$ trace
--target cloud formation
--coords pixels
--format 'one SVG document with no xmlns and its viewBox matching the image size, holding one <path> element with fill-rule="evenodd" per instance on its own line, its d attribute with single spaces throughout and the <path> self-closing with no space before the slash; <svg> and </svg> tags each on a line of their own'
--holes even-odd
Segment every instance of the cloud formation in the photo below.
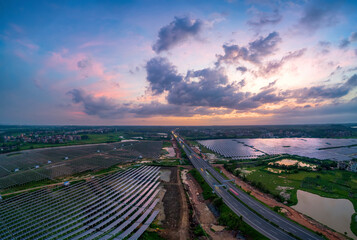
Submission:
<svg viewBox="0 0 357 240">
<path fill-rule="evenodd" d="M 83 59 L 77 62 L 77 67 L 80 69 L 85 69 L 91 65 L 90 61 L 87 59 Z"/>
<path fill-rule="evenodd" d="M 273 54 L 277 49 L 278 45 L 282 40 L 278 32 L 271 32 L 268 36 L 259 38 L 249 43 L 248 46 L 240 47 L 237 45 L 223 45 L 224 55 L 217 55 L 218 59 L 216 65 L 220 65 L 222 62 L 227 63 L 238 63 L 243 60 L 243 61 L 247 61 L 255 64 L 259 64 L 263 57 Z"/>
<path fill-rule="evenodd" d="M 254 109 L 266 104 L 275 104 L 287 100 L 291 100 L 300 103 L 308 101 L 313 99 L 316 100 L 336 99 L 347 95 L 353 89 L 357 86 L 357 74 L 351 76 L 345 83 L 334 85 L 329 87 L 323 86 L 316 86 L 308 88 L 303 88 L 291 90 L 280 90 L 275 88 L 276 81 L 272 82 L 266 87 L 262 88 L 259 92 L 255 93 L 242 91 L 242 87 L 245 85 L 245 81 L 239 83 L 235 82 L 230 83 L 226 74 L 223 68 L 207 68 L 195 71 L 188 71 L 185 77 L 179 74 L 175 71 L 167 71 L 167 69 L 176 69 L 173 65 L 166 60 L 161 60 L 156 67 L 156 74 L 157 78 L 150 78 L 150 88 L 155 87 L 154 92 L 158 83 L 165 79 L 174 79 L 177 81 L 165 81 L 165 85 L 162 89 L 161 94 L 165 89 L 167 93 L 166 99 L 169 104 L 188 106 L 225 108 L 239 110 L 246 109 Z M 305 49 L 290 53 L 281 60 L 281 64 L 290 59 L 299 57 L 304 53 Z"/>
<path fill-rule="evenodd" d="M 299 25 L 303 31 L 306 31 L 310 33 L 314 32 L 320 28 L 333 26 L 339 22 L 338 15 L 339 4 L 327 1 L 312 1 L 304 7 L 301 18 L 299 20 Z"/>
<path fill-rule="evenodd" d="M 152 48 L 156 53 L 160 53 L 160 52 L 169 50 L 175 46 L 186 40 L 191 37 L 197 37 L 201 31 L 203 27 L 204 23 L 199 19 L 192 19 L 188 17 L 175 17 L 174 21 L 172 21 L 169 25 L 162 27 L 159 31 L 158 35 L 158 39 Z"/>
<path fill-rule="evenodd" d="M 181 79 L 181 81 L 169 81 L 170 85 L 165 85 L 165 90 L 167 90 L 167 94 L 166 98 L 169 104 L 200 107 L 209 107 L 233 109 L 249 109 L 256 108 L 267 103 L 277 102 L 283 100 L 282 96 L 278 96 L 273 88 L 265 89 L 258 93 L 244 92 L 241 88 L 246 85 L 245 80 L 240 81 L 239 83 L 235 82 L 230 83 L 224 69 L 220 68 L 205 68 L 205 69 L 194 71 L 188 71 L 185 77 L 176 73 L 175 79 Z M 169 74 L 171 79 L 173 77 L 171 71 L 166 71 L 167 68 L 171 69 L 175 68 L 171 65 L 167 65 L 168 61 L 159 61 L 162 63 L 161 67 L 156 67 L 156 70 L 161 69 L 161 73 L 156 72 L 158 76 L 162 75 L 156 79 L 154 78 L 150 78 L 150 87 L 155 86 L 163 79 L 167 79 Z"/>
<path fill-rule="evenodd" d="M 236 70 L 241 72 L 244 73 L 248 70 L 247 68 L 243 66 L 240 66 L 236 68 Z"/>
<path fill-rule="evenodd" d="M 89 94 L 82 90 L 78 89 L 73 89 L 66 94 L 72 97 L 72 102 L 76 104 L 80 104 L 83 108 L 84 113 L 88 115 L 95 116 L 105 119 L 109 119 L 124 118 L 130 116 L 139 118 L 143 118 L 155 116 L 168 116 L 187 117 L 191 117 L 195 115 L 212 115 L 228 113 L 233 110 L 213 110 L 208 108 L 202 107 L 198 107 L 186 106 L 171 104 L 163 104 L 156 101 L 153 101 L 149 103 L 139 104 L 123 104 L 117 103 L 112 99 L 105 97 L 94 97 L 93 95 Z"/>
<path fill-rule="evenodd" d="M 339 47 L 342 49 L 348 47 L 351 43 L 356 42 L 357 42 L 357 32 L 352 32 L 349 38 L 345 38 L 341 40 Z"/>
<path fill-rule="evenodd" d="M 352 99 L 352 100 L 345 102 L 332 103 L 324 105 L 319 105 L 313 107 L 309 105 L 291 107 L 287 106 L 277 109 L 263 109 L 255 111 L 261 114 L 273 114 L 274 116 L 273 118 L 277 120 L 282 119 L 292 121 L 300 120 L 299 122 L 305 123 L 306 116 L 309 116 L 311 122 L 314 122 L 314 119 L 317 119 L 319 123 L 335 122 L 336 120 L 344 122 L 349 121 L 346 119 L 352 119 L 356 116 L 357 112 L 357 98 Z M 325 116 L 322 121 L 321 116 Z"/>
<path fill-rule="evenodd" d="M 82 90 L 76 89 L 74 89 L 66 93 L 72 97 L 72 102 L 78 104 L 82 104 L 82 105 L 84 109 L 83 111 L 88 115 L 94 116 L 98 116 L 101 118 L 110 118 L 119 117 L 124 114 L 127 110 L 126 108 L 118 105 L 112 100 L 106 97 L 95 98 L 94 96 L 87 94 Z"/>
<path fill-rule="evenodd" d="M 255 10 L 253 12 L 254 15 L 253 18 L 247 21 L 247 24 L 253 27 L 259 28 L 264 26 L 267 25 L 274 25 L 278 23 L 282 20 L 282 16 L 277 8 L 272 12 L 263 12 Z"/>
<path fill-rule="evenodd" d="M 287 98 L 294 98 L 298 100 L 299 102 L 303 102 L 308 100 L 311 99 L 319 100 L 324 99 L 335 99 L 340 98 L 347 95 L 350 92 L 356 87 L 357 87 L 357 74 L 354 74 L 345 82 L 343 84 L 339 84 L 328 87 L 324 86 L 316 86 L 308 88 L 303 88 L 292 90 L 286 90 L 284 94 Z"/>
<path fill-rule="evenodd" d="M 259 75 L 262 76 L 268 76 L 273 74 L 280 70 L 287 62 L 293 59 L 299 58 L 306 52 L 306 48 L 291 52 L 290 52 L 279 60 L 280 61 L 270 61 L 265 65 L 261 67 L 260 67 L 258 76 Z"/>
<path fill-rule="evenodd" d="M 147 76 L 147 80 L 154 95 L 157 95 L 163 93 L 163 91 L 171 89 L 174 83 L 177 83 L 182 81 L 182 77 L 178 75 L 177 71 L 175 66 L 174 66 L 165 58 L 160 57 L 156 57 L 149 60 L 146 65 Z"/>
</svg>

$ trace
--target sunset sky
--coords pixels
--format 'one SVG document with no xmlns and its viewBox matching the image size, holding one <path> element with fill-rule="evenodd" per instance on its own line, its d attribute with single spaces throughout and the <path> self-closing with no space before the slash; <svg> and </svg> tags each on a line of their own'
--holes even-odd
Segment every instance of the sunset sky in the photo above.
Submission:
<svg viewBox="0 0 357 240">
<path fill-rule="evenodd" d="M 241 1 L 237 0 L 223 1 L 192 0 L 183 1 L 33 1 L 0 0 L 0 124 L 153 125 L 233 125 L 268 124 L 335 123 L 357 122 L 357 1 L 265 1 L 261 0 Z"/>
</svg>

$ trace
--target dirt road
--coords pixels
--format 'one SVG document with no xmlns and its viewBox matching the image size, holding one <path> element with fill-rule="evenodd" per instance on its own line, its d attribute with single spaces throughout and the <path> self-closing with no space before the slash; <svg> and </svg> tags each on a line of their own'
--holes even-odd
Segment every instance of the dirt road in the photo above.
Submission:
<svg viewBox="0 0 357 240">
<path fill-rule="evenodd" d="M 179 172 L 177 167 L 162 167 L 162 169 L 169 170 L 171 171 L 170 178 L 168 182 L 162 182 L 163 186 L 166 191 L 163 200 L 163 208 L 165 219 L 163 219 L 163 230 L 159 233 L 166 239 L 178 240 L 176 239 L 184 240 L 189 239 L 189 218 L 188 209 L 184 191 L 183 187 L 179 178 Z"/>
</svg>

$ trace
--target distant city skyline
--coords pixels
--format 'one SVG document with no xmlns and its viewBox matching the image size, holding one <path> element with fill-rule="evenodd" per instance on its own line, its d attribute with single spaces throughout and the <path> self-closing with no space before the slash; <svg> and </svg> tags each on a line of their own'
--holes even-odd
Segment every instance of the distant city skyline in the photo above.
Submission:
<svg viewBox="0 0 357 240">
<path fill-rule="evenodd" d="M 49 125 L 252 125 L 354 123 L 357 117 L 357 1 L 262 1 L 258 0 L 200 1 L 15 1 L 0 1 L 0 124 Z"/>
</svg>

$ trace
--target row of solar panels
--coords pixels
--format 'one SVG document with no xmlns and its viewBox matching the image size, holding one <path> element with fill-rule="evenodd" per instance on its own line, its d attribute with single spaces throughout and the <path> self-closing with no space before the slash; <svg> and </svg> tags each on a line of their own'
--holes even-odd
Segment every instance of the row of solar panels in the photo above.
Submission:
<svg viewBox="0 0 357 240">
<path fill-rule="evenodd" d="M 238 142 L 234 141 L 230 139 L 226 139 L 220 140 L 205 140 L 197 141 L 201 144 L 212 151 L 218 153 L 223 156 L 229 158 L 255 158 L 264 154 L 264 153 Z"/>
<path fill-rule="evenodd" d="M 36 168 L 36 165 L 42 166 L 47 164 L 61 162 L 64 160 L 69 160 L 87 155 L 93 153 L 110 152 L 117 149 L 124 148 L 132 147 L 133 143 L 127 142 L 126 143 L 104 144 L 94 145 L 76 146 L 58 147 L 50 149 L 43 149 L 27 150 L 8 154 L 4 154 L 0 155 L 0 169 L 4 170 L 7 172 L 13 172 L 17 169 L 22 170 L 26 170 L 30 168 Z"/>
<path fill-rule="evenodd" d="M 0 239 L 121 239 L 128 236 L 136 240 L 146 229 L 156 217 L 159 211 L 153 211 L 158 201 L 156 197 L 159 191 L 159 168 L 146 166 L 117 173 L 100 178 L 94 178 L 88 181 L 65 187 L 58 188 L 54 190 L 46 189 L 24 194 L 0 201 Z M 138 229 L 134 234 L 135 229 Z"/>
<path fill-rule="evenodd" d="M 34 169 L 48 164 L 61 162 L 64 160 L 69 160 L 95 153 L 110 153 L 114 155 L 122 152 L 118 152 L 115 150 L 123 149 L 132 153 L 137 157 L 143 155 L 150 158 L 156 158 L 160 156 L 160 152 L 162 145 L 162 141 L 145 141 L 141 142 L 137 141 L 131 142 L 124 142 L 107 144 L 76 146 L 58 147 L 50 149 L 39 149 L 22 151 L 8 154 L 0 154 L 0 177 L 8 175 L 12 173 L 33 168 Z"/>
<path fill-rule="evenodd" d="M 90 153 L 88 150 L 81 150 L 80 147 L 70 147 L 65 150 L 70 154 L 64 157 L 58 157 L 64 154 L 52 154 L 57 157 L 52 156 L 51 160 L 46 160 L 49 156 L 41 155 L 40 152 L 25 152 L 10 158 L 5 155 L 0 155 L 0 189 L 4 189 L 34 181 L 38 181 L 72 175 L 75 173 L 90 170 L 95 170 L 112 166 L 121 162 L 114 158 L 101 158 L 97 156 L 93 158 L 78 159 L 78 160 L 69 162 L 65 160 L 76 158 Z M 130 151 L 133 151 L 132 147 L 133 143 L 127 143 L 115 144 L 96 147 L 85 146 L 81 148 L 88 148 L 92 149 L 92 152 L 114 152 L 111 150 L 116 150 L 120 148 L 130 148 Z M 48 151 L 58 152 L 58 149 L 43 150 Z M 67 164 L 58 165 L 52 163 L 63 162 Z M 103 150 L 97 150 L 97 148 L 101 148 Z M 137 153 L 136 158 L 140 156 Z M 126 158 L 131 159 L 127 155 Z M 75 151 L 72 149 L 78 149 Z"/>
</svg>

